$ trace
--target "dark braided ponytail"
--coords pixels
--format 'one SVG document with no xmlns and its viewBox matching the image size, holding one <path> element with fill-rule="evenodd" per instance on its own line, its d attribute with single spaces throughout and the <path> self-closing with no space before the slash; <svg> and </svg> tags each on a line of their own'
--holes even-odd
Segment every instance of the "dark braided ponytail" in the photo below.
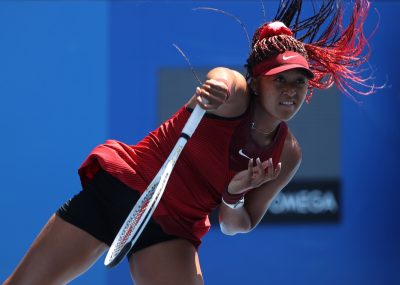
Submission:
<svg viewBox="0 0 400 285">
<path fill-rule="evenodd" d="M 252 77 L 252 69 L 255 65 L 268 58 L 286 51 L 294 51 L 304 56 L 309 61 L 310 67 L 315 76 L 309 81 L 310 91 L 307 100 L 312 97 L 312 88 L 325 89 L 331 87 L 334 83 L 344 93 L 350 96 L 354 93 L 368 95 L 374 92 L 376 87 L 367 83 L 360 73 L 359 67 L 369 59 L 368 41 L 363 32 L 363 26 L 371 4 L 366 0 L 355 0 L 352 14 L 348 25 L 344 26 L 343 22 L 344 8 L 342 1 L 336 0 L 324 0 L 317 10 L 313 1 L 312 4 L 316 13 L 312 16 L 305 19 L 301 19 L 302 0 L 290 0 L 288 1 L 281 1 L 273 22 L 280 22 L 286 25 L 278 29 L 272 29 L 273 33 L 269 27 L 272 23 L 266 23 L 259 27 L 254 34 L 252 42 L 252 50 L 247 60 L 248 79 Z M 364 91 L 359 89 L 364 87 Z"/>
</svg>

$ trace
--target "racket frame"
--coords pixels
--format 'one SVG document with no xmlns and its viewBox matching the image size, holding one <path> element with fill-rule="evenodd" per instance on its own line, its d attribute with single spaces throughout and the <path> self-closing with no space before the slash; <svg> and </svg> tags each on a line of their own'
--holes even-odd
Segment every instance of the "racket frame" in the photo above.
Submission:
<svg viewBox="0 0 400 285">
<path fill-rule="evenodd" d="M 202 118 L 204 116 L 205 110 L 198 105 L 196 105 L 182 130 L 181 134 L 178 140 L 170 154 L 160 169 L 147 188 L 143 193 L 127 217 L 124 223 L 121 227 L 106 255 L 104 262 L 104 266 L 111 268 L 117 265 L 126 255 L 132 248 L 150 219 L 160 201 L 174 167 L 184 147 L 196 129 Z M 133 223 L 137 220 L 137 216 L 140 212 L 142 205 L 148 199 L 147 207 L 141 215 L 138 221 L 134 225 Z"/>
</svg>

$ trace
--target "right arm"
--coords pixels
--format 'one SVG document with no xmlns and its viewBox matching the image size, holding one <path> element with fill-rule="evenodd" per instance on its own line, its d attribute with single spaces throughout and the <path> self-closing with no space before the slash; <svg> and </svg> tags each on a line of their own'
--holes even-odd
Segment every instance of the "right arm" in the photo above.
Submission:
<svg viewBox="0 0 400 285">
<path fill-rule="evenodd" d="M 247 93 L 247 83 L 244 77 L 238 72 L 234 70 L 222 67 L 217 67 L 208 72 L 205 82 L 201 86 L 197 87 L 195 93 L 187 104 L 188 107 L 193 108 L 198 104 L 209 113 L 211 113 L 223 117 L 236 117 L 244 113 L 247 108 L 249 100 L 249 97 Z M 228 93 L 230 97 L 226 97 Z"/>
</svg>

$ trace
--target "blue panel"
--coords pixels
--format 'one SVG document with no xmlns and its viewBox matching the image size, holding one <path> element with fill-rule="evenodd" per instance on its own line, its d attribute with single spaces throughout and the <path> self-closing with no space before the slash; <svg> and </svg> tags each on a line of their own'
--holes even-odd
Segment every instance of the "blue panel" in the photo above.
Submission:
<svg viewBox="0 0 400 285">
<path fill-rule="evenodd" d="M 3 151 L 0 167 L 1 187 L 0 212 L 1 236 L 0 281 L 4 280 L 20 260 L 37 234 L 50 216 L 62 203 L 80 190 L 80 184 L 77 174 L 77 169 L 93 146 L 103 141 L 107 136 L 108 118 L 107 101 L 108 89 L 107 67 L 108 62 L 107 33 L 107 4 L 99 2 L 94 3 L 71 1 L 1 1 L 0 6 L 0 111 L 1 133 L 0 147 Z M 87 275 L 71 284 L 104 284 L 104 266 L 98 266 Z"/>
<path fill-rule="evenodd" d="M 157 73 L 160 67 L 169 66 L 183 66 L 187 67 L 187 63 L 172 45 L 174 43 L 178 44 L 187 54 L 194 66 L 200 66 L 221 65 L 243 63 L 247 53 L 247 44 L 245 35 L 239 25 L 222 15 L 217 15 L 211 12 L 193 12 L 192 8 L 200 6 L 200 3 L 192 2 L 175 4 L 167 3 L 141 2 L 111 2 L 110 34 L 111 42 L 111 79 L 110 83 L 112 96 L 111 103 L 111 137 L 128 142 L 135 142 L 143 137 L 150 130 L 156 126 Z M 211 18 L 209 25 L 216 22 L 221 23 L 219 30 L 208 32 L 207 41 L 200 36 L 204 33 L 203 23 Z M 231 29 L 235 36 L 228 42 L 225 33 Z M 224 35 L 223 39 L 219 38 L 222 32 Z M 215 41 L 215 46 L 209 44 Z M 235 48 L 230 48 L 233 43 Z"/>
<path fill-rule="evenodd" d="M 343 212 L 342 223 L 335 225 L 294 225 L 261 227 L 249 234 L 235 237 L 223 237 L 216 228 L 210 232 L 200 250 L 203 272 L 207 284 L 396 284 L 400 284 L 400 277 L 396 269 L 400 268 L 400 235 L 398 202 L 400 197 L 397 184 L 398 161 L 400 157 L 399 105 L 399 84 L 394 81 L 399 61 L 392 55 L 397 55 L 397 45 L 393 43 L 393 27 L 388 24 L 400 12 L 400 4 L 394 1 L 374 3 L 381 16 L 380 28 L 371 42 L 372 54 L 371 64 L 376 70 L 376 83 L 385 83 L 388 76 L 391 87 L 380 90 L 376 96 L 363 99 L 364 103 L 359 105 L 344 97 L 342 103 L 342 192 Z M 176 43 L 187 53 L 194 66 L 215 66 L 219 65 L 236 66 L 244 64 L 247 52 L 247 43 L 243 32 L 237 23 L 223 15 L 210 12 L 192 12 L 191 7 L 208 6 L 218 7 L 238 15 L 251 32 L 263 20 L 258 2 L 245 2 L 225 1 L 217 3 L 191 2 L 185 3 L 117 2 L 111 3 L 111 126 L 111 133 L 114 137 L 133 144 L 156 126 L 157 70 L 162 67 L 187 66 L 185 62 L 170 44 Z M 120 268 L 108 272 L 109 284 L 131 284 L 126 263 Z M 368 28 L 369 32 L 378 19 L 372 9 Z M 170 84 L 180 84 L 178 79 Z"/>
<path fill-rule="evenodd" d="M 371 65 L 375 67 L 376 83 L 388 83 L 377 95 L 364 99 L 362 104 L 358 105 L 348 100 L 343 100 L 343 107 L 344 111 L 342 123 L 343 134 L 342 139 L 343 150 L 342 154 L 343 166 L 344 197 L 347 232 L 349 239 L 349 247 L 356 245 L 358 255 L 363 257 L 362 262 L 356 264 L 354 268 L 359 272 L 364 272 L 371 279 L 364 284 L 400 284 L 400 276 L 395 273 L 396 268 L 400 268 L 400 229 L 398 219 L 400 213 L 398 203 L 400 196 L 398 182 L 398 162 L 400 158 L 400 130 L 398 126 L 400 119 L 400 114 L 398 110 L 400 106 L 400 89 L 399 82 L 396 78 L 399 60 L 394 57 L 397 53 L 397 47 L 393 42 L 392 23 L 390 19 L 396 16 L 400 8 L 399 2 L 381 2 L 378 8 L 380 19 L 379 29 L 371 44 L 372 54 Z M 371 30 L 373 23 L 369 22 Z M 376 13 L 373 18 L 377 18 Z"/>
</svg>

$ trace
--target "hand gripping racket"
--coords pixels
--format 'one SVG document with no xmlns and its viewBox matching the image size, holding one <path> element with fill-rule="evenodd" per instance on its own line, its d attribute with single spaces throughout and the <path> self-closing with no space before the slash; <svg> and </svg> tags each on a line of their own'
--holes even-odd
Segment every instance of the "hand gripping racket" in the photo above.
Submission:
<svg viewBox="0 0 400 285">
<path fill-rule="evenodd" d="M 185 125 L 177 142 L 173 149 L 161 168 L 142 195 L 129 214 L 114 240 L 105 258 L 104 265 L 111 268 L 117 265 L 131 249 L 139 237 L 149 220 L 157 206 L 163 194 L 172 171 L 179 156 L 188 140 L 192 135 L 206 111 L 197 104 Z"/>
</svg>

